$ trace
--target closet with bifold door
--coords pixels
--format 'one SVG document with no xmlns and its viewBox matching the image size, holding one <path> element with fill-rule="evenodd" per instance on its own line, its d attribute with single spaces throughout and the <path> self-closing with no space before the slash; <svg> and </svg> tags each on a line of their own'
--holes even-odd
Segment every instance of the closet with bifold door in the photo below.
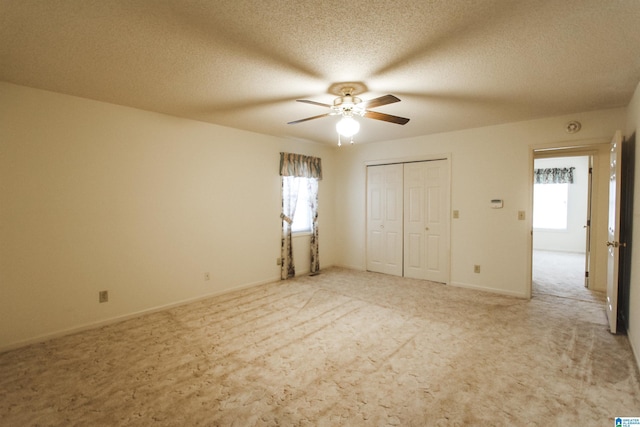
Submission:
<svg viewBox="0 0 640 427">
<path fill-rule="evenodd" d="M 366 223 L 367 235 L 366 254 L 368 271 L 445 283 L 449 282 L 450 177 L 448 159 L 432 160 L 367 166 L 367 202 Z"/>
</svg>

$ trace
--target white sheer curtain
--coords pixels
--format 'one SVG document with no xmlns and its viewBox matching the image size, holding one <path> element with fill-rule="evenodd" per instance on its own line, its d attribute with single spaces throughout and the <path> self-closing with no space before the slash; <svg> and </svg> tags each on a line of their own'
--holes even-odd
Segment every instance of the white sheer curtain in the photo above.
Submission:
<svg viewBox="0 0 640 427">
<path fill-rule="evenodd" d="M 282 221 L 281 263 L 281 279 L 285 279 L 295 276 L 295 266 L 293 261 L 292 238 L 292 232 L 291 228 L 295 214 L 298 195 L 298 191 L 302 178 L 291 176 L 282 176 L 282 211 L 281 215 Z"/>
</svg>

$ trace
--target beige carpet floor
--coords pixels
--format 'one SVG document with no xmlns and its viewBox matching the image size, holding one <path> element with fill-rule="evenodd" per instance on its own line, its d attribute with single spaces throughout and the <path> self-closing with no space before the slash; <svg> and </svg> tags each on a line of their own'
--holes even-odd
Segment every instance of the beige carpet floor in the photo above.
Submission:
<svg viewBox="0 0 640 427">
<path fill-rule="evenodd" d="M 605 322 L 594 321 L 604 308 L 596 303 L 549 296 L 525 300 L 425 282 L 332 267 L 315 276 L 279 282 L 240 291 L 0 354 L 0 424 L 4 426 L 333 426 L 340 425 L 363 426 L 613 426 L 614 416 L 640 416 L 640 379 L 627 338 L 609 334 Z"/>
<path fill-rule="evenodd" d="M 574 299 L 604 303 L 606 299 L 606 293 L 595 291 L 585 288 L 584 284 L 585 278 L 585 254 L 567 252 L 534 250 L 533 255 L 533 296 L 542 294 Z"/>
</svg>

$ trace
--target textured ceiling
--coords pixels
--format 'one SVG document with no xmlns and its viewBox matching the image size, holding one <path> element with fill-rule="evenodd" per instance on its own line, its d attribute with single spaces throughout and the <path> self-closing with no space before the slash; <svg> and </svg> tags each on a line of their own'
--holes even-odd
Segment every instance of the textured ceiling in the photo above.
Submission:
<svg viewBox="0 0 640 427">
<path fill-rule="evenodd" d="M 362 82 L 368 90 L 360 95 L 364 100 L 391 93 L 403 101 L 374 109 L 380 112 L 412 118 L 405 126 L 361 118 L 362 128 L 355 141 L 364 143 L 627 105 L 640 78 L 640 0 L 473 0 L 368 1 L 364 2 L 281 0 L 0 0 L 0 80 L 4 81 L 282 137 L 336 144 L 335 116 L 291 125 L 286 122 L 325 113 L 323 107 L 295 102 L 296 98 L 331 103 L 335 95 L 328 93 L 331 84 L 347 81 Z"/>
</svg>

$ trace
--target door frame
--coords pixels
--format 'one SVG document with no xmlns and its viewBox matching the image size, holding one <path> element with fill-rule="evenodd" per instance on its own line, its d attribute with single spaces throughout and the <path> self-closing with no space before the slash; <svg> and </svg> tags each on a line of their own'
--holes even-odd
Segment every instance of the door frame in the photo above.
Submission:
<svg viewBox="0 0 640 427">
<path fill-rule="evenodd" d="M 438 153 L 434 154 L 424 154 L 411 156 L 407 156 L 395 158 L 389 158 L 374 160 L 370 160 L 363 162 L 363 168 L 364 176 L 367 177 L 367 166 L 376 166 L 392 164 L 398 164 L 429 161 L 445 160 L 447 163 L 449 186 L 448 193 L 449 205 L 449 211 L 451 211 L 452 189 L 453 184 L 452 180 L 451 153 Z M 367 227 L 366 215 L 368 202 L 368 191 L 366 187 L 367 181 L 365 177 L 365 186 L 364 190 L 365 196 L 363 210 L 365 213 L 365 220 L 363 224 L 363 231 L 365 238 L 364 245 L 365 251 L 368 246 Z M 449 212 L 448 219 L 447 235 L 448 239 L 447 246 L 447 253 L 450 261 L 451 259 L 451 212 Z M 447 275 L 448 277 L 447 286 L 451 280 L 451 273 L 452 263 L 449 262 Z M 367 269 L 367 255 L 365 252 L 362 268 L 365 272 Z"/>
<path fill-rule="evenodd" d="M 598 165 L 602 160 L 602 156 L 606 155 L 608 160 L 609 145 L 610 141 L 606 138 L 593 139 L 536 144 L 530 145 L 529 172 L 529 204 L 528 209 L 530 213 L 528 221 L 530 232 L 528 236 L 529 241 L 527 247 L 527 267 L 528 273 L 527 288 L 527 295 L 530 300 L 532 296 L 533 276 L 533 196 L 534 174 L 534 163 L 536 158 L 546 158 L 580 156 L 592 156 L 594 160 L 592 180 L 592 193 L 589 201 L 591 212 L 590 237 L 589 241 L 590 267 L 590 283 L 593 284 L 595 277 L 594 273 L 599 271 L 597 266 L 606 260 L 606 249 L 599 250 L 597 237 L 593 231 L 602 226 L 606 226 L 607 218 L 597 214 L 598 207 L 602 208 L 608 204 L 608 200 L 598 196 L 597 192 L 593 192 L 593 187 L 601 181 L 603 172 Z"/>
</svg>

